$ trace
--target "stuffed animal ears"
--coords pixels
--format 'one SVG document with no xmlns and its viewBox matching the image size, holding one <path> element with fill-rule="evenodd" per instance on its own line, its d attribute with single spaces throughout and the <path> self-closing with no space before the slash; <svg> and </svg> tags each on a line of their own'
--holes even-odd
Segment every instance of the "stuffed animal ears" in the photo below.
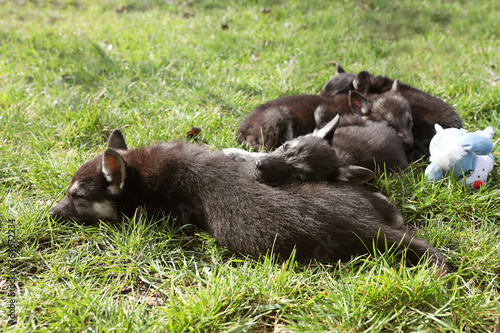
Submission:
<svg viewBox="0 0 500 333">
<path fill-rule="evenodd" d="M 436 133 L 442 132 L 444 130 L 442 126 L 440 126 L 437 122 L 434 126 L 434 127 L 436 131 Z"/>
<path fill-rule="evenodd" d="M 493 135 L 494 131 L 492 127 L 489 126 L 487 127 L 482 131 L 478 131 L 491 140 L 493 137 Z"/>
<path fill-rule="evenodd" d="M 435 182 L 440 181 L 443 177 L 443 172 L 436 167 L 433 163 L 430 163 L 426 168 L 424 173 L 425 177 L 425 180 L 428 182 Z"/>
<path fill-rule="evenodd" d="M 477 132 L 473 133 L 466 133 L 458 143 L 460 145 L 467 151 L 472 152 L 478 155 L 486 155 L 492 152 L 493 148 L 493 144 L 490 138 L 483 134 L 483 132 Z"/>
</svg>

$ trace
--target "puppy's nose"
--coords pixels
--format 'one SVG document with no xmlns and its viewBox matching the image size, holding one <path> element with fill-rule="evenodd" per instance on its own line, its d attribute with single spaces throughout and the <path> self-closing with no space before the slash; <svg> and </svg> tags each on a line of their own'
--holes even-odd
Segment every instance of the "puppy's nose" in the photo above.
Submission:
<svg viewBox="0 0 500 333">
<path fill-rule="evenodd" d="M 53 206 L 52 210 L 51 208 L 48 214 L 49 218 L 55 221 L 57 221 L 61 219 L 61 217 L 55 210 Z"/>
<path fill-rule="evenodd" d="M 256 169 L 261 170 L 265 170 L 268 164 L 265 160 L 265 159 L 260 158 L 255 161 L 255 165 Z"/>
<path fill-rule="evenodd" d="M 414 140 L 413 135 L 406 133 L 397 133 L 398 137 L 403 141 L 404 146 L 406 149 L 411 148 L 414 144 Z"/>
<path fill-rule="evenodd" d="M 49 214 L 49 218 L 54 219 L 56 215 L 54 209 L 54 207 L 52 207 L 49 211 L 48 216 Z"/>
</svg>

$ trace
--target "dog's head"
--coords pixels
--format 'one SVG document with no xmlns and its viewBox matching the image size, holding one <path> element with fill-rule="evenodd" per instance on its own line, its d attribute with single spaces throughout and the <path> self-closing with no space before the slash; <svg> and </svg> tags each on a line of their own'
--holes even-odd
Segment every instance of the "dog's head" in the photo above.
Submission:
<svg viewBox="0 0 500 333">
<path fill-rule="evenodd" d="M 411 107 L 405 98 L 400 94 L 399 85 L 399 79 L 394 81 L 394 82 L 389 92 L 373 96 L 373 107 L 369 118 L 373 120 L 387 122 L 396 132 L 396 133 L 404 143 L 406 149 L 413 147 L 414 140 L 412 132 L 413 126 L 413 120 Z"/>
<path fill-rule="evenodd" d="M 355 183 L 362 183 L 374 177 L 373 171 L 360 167 L 347 165 L 339 159 L 331 144 L 335 130 L 339 122 L 339 117 L 338 115 L 324 127 L 311 134 L 299 137 L 287 142 L 275 151 L 265 155 L 255 161 L 254 178 L 259 181 L 267 184 L 277 186 L 299 181 L 334 181 L 338 180 L 347 181 Z"/>
<path fill-rule="evenodd" d="M 111 220 L 117 220 L 121 216 L 118 207 L 119 198 L 123 191 L 125 185 L 126 171 L 126 165 L 124 160 L 119 151 L 124 152 L 127 148 L 123 135 L 119 130 L 114 130 L 109 139 L 108 143 L 108 147 L 104 153 L 83 164 L 75 173 L 70 183 L 66 196 L 50 210 L 49 215 L 52 219 L 63 221 L 74 220 L 79 223 L 87 223 L 94 222 L 100 219 Z"/>
<path fill-rule="evenodd" d="M 320 95 L 327 98 L 332 98 L 338 95 L 347 94 L 351 90 L 355 90 L 355 82 L 357 78 L 360 78 L 362 83 L 369 83 L 369 77 L 367 72 L 363 72 L 357 75 L 350 73 L 346 73 L 344 69 L 343 69 L 338 62 L 336 65 L 336 72 L 334 76 L 325 84 L 321 90 Z M 365 77 L 368 77 L 368 81 L 366 81 Z"/>
</svg>

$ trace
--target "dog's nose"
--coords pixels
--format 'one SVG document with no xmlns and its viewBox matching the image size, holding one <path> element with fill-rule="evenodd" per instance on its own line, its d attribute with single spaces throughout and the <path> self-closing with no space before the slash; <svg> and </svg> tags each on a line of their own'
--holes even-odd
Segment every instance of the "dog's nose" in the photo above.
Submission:
<svg viewBox="0 0 500 333">
<path fill-rule="evenodd" d="M 260 158 L 255 161 L 255 165 L 256 169 L 261 170 L 265 170 L 267 165 L 266 161 L 265 160 L 265 159 Z"/>
<path fill-rule="evenodd" d="M 55 209 L 55 207 L 52 207 L 49 211 L 48 215 L 50 219 L 57 220 L 59 219 L 59 217 Z"/>
<path fill-rule="evenodd" d="M 407 133 L 397 133 L 398 137 L 403 141 L 404 148 L 407 150 L 412 147 L 413 147 L 414 143 L 414 139 L 412 135 Z"/>
</svg>

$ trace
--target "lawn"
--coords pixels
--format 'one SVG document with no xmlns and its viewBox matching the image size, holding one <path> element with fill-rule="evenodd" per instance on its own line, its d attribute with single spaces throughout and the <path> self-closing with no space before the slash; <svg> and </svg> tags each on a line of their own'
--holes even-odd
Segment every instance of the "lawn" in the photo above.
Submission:
<svg viewBox="0 0 500 333">
<path fill-rule="evenodd" d="M 142 214 L 118 224 L 102 221 L 90 226 L 56 223 L 48 218 L 48 209 L 63 196 L 73 174 L 82 163 L 104 150 L 111 130 L 121 128 L 130 147 L 140 147 L 162 141 L 183 140 L 192 125 L 202 129 L 198 142 L 214 150 L 237 146 L 235 128 L 255 106 L 284 95 L 317 93 L 334 73 L 336 60 L 349 72 L 366 71 L 395 78 L 441 98 L 455 108 L 468 131 L 493 126 L 497 167 L 500 156 L 500 2 L 486 0 L 460 1 L 314 0 L 310 1 L 216 0 L 177 1 L 173 0 L 50 0 L 0 0 L 0 237 L 0 327 L 9 332 L 159 332 L 306 332 L 493 332 L 500 315 L 500 168 L 493 169 L 489 186 L 480 191 L 469 193 L 449 178 L 434 187 L 422 180 L 427 161 L 419 161 L 399 176 L 381 176 L 369 187 L 388 196 L 404 214 L 406 225 L 444 254 L 453 271 L 440 280 L 428 265 L 409 266 L 390 254 L 355 258 L 347 263 L 319 263 L 306 266 L 268 256 L 249 258 L 227 251 L 205 232 L 170 218 L 154 222 Z M 15 314 L 17 323 L 10 325 L 9 314 Z"/>
</svg>

